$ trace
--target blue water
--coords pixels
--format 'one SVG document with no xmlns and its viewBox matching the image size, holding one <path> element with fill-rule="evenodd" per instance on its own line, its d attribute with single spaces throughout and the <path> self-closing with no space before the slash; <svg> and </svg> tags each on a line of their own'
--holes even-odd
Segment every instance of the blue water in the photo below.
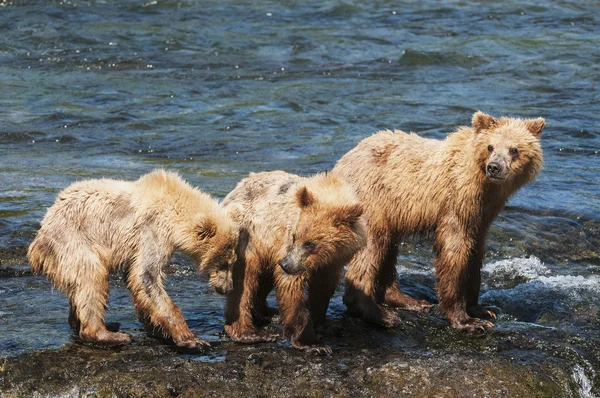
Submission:
<svg viewBox="0 0 600 398">
<path fill-rule="evenodd" d="M 0 1 L 0 253 L 23 253 L 57 192 L 77 179 L 104 177 L 134 179 L 158 166 L 179 171 L 188 181 L 221 198 L 250 171 L 281 169 L 303 175 L 329 168 L 362 138 L 384 128 L 410 129 L 427 137 L 442 138 L 457 126 L 469 123 L 473 112 L 480 109 L 496 116 L 545 117 L 547 126 L 542 139 L 546 166 L 536 182 L 520 190 L 496 221 L 491 231 L 487 262 L 509 261 L 508 269 L 489 268 L 481 299 L 504 310 L 506 317 L 500 328 L 522 323 L 565 328 L 587 336 L 599 335 L 600 153 L 600 11 L 594 1 L 523 2 L 421 1 L 402 2 L 320 1 L 287 2 L 261 1 Z M 0 278 L 0 356 L 69 343 L 65 299 L 41 277 Z M 214 317 L 210 323 L 197 325 L 196 332 L 211 335 L 220 328 L 222 300 L 210 293 L 200 276 L 176 266 L 169 289 L 190 318 Z M 398 261 L 407 291 L 433 299 L 430 243 L 407 241 Z M 139 328 L 126 289 L 116 280 L 111 303 L 114 318 L 130 328 Z M 205 304 L 185 295 L 189 289 L 205 292 Z M 521 276 L 538 260 L 547 269 Z M 343 308 L 338 293 L 332 308 Z"/>
</svg>

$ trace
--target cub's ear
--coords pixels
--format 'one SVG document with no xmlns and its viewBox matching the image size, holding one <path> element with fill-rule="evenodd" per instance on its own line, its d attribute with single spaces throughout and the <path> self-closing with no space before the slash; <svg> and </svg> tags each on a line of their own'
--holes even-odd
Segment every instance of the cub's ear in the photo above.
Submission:
<svg viewBox="0 0 600 398">
<path fill-rule="evenodd" d="M 204 240 L 215 236 L 217 230 L 217 226 L 215 222 L 211 219 L 205 216 L 201 216 L 197 218 L 194 229 L 197 235 L 200 240 Z"/>
<path fill-rule="evenodd" d="M 545 120 L 542 118 L 538 118 L 536 119 L 530 119 L 526 120 L 526 125 L 529 132 L 534 136 L 538 138 L 540 137 L 545 126 Z"/>
<path fill-rule="evenodd" d="M 364 210 L 362 204 L 357 204 L 355 205 L 345 206 L 336 211 L 335 218 L 335 222 L 340 224 L 344 223 L 352 225 L 357 222 L 363 213 Z"/>
<path fill-rule="evenodd" d="M 305 208 L 313 205 L 316 201 L 315 197 L 310 193 L 306 187 L 303 187 L 297 190 L 296 196 L 298 203 L 301 208 Z"/>
<path fill-rule="evenodd" d="M 487 130 L 493 127 L 497 126 L 497 120 L 490 115 L 479 111 L 473 115 L 472 120 L 472 126 L 474 129 L 476 134 L 480 133 L 483 130 Z"/>
</svg>

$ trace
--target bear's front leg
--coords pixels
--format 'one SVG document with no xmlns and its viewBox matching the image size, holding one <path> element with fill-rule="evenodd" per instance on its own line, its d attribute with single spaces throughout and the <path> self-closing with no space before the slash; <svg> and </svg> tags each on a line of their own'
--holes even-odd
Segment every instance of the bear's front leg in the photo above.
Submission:
<svg viewBox="0 0 600 398">
<path fill-rule="evenodd" d="M 211 345 L 207 342 L 197 337 L 189 328 L 180 309 L 176 306 L 167 294 L 163 286 L 163 270 L 168 263 L 171 253 L 165 249 L 169 245 L 160 242 L 157 236 L 149 229 L 142 232 L 139 251 L 129 270 L 128 285 L 132 293 L 134 304 L 140 320 L 144 325 L 145 330 L 151 335 L 173 340 L 177 346 L 193 349 Z"/>
<path fill-rule="evenodd" d="M 307 307 L 307 301 L 305 295 L 306 275 L 300 275 L 296 276 L 286 274 L 280 267 L 276 267 L 275 274 L 275 282 L 278 305 L 279 305 L 281 322 L 284 327 L 285 336 L 290 338 L 291 343 L 294 348 L 308 352 L 312 352 L 321 355 L 330 355 L 332 352 L 331 348 L 325 345 L 318 344 L 318 337 L 315 333 L 310 313 Z"/>
<path fill-rule="evenodd" d="M 263 277 L 259 259 L 251 252 L 249 251 L 238 257 L 238 262 L 234 265 L 233 277 L 234 290 L 227 295 L 225 318 L 226 324 L 224 328 L 230 339 L 236 342 L 249 344 L 275 341 L 277 336 L 266 331 L 257 329 L 253 321 L 253 316 L 264 297 L 260 297 L 264 292 L 260 290 L 265 287 L 261 278 Z"/>
<path fill-rule="evenodd" d="M 477 317 L 471 317 L 467 310 L 467 299 L 473 292 L 471 285 L 475 282 L 479 287 L 480 279 L 472 280 L 474 276 L 471 271 L 471 254 L 476 248 L 476 240 L 461 225 L 458 217 L 449 217 L 438 224 L 434 249 L 436 253 L 435 267 L 437 282 L 437 289 L 439 300 L 439 312 L 447 318 L 452 327 L 469 333 L 484 332 L 487 327 L 492 327 L 493 323 Z"/>
</svg>

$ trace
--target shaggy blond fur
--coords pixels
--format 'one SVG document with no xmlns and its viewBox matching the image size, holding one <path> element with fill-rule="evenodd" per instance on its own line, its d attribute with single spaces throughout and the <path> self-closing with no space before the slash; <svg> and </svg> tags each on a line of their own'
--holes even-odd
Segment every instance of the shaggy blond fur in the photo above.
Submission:
<svg viewBox="0 0 600 398">
<path fill-rule="evenodd" d="M 362 209 L 352 189 L 340 179 L 331 175 L 321 174 L 308 178 L 301 177 L 280 171 L 253 174 L 241 181 L 223 202 L 226 209 L 238 205 L 241 210 L 235 220 L 248 235 L 245 244 L 240 243 L 241 250 L 234 271 L 234 291 L 227 297 L 226 320 L 225 330 L 233 340 L 243 342 L 269 341 L 272 337 L 257 329 L 255 323 L 265 322 L 274 312 L 267 307 L 266 297 L 275 285 L 281 320 L 286 334 L 295 348 L 322 353 L 331 352 L 328 347 L 317 345 L 318 339 L 314 331 L 323 325 L 328 304 L 338 282 L 343 267 L 364 243 L 366 234 L 364 223 L 361 218 Z"/>
<path fill-rule="evenodd" d="M 53 284 L 68 295 L 71 306 L 69 323 L 84 341 L 111 344 L 127 344 L 131 339 L 127 334 L 108 331 L 104 323 L 104 313 L 109 292 L 108 274 L 120 267 L 125 268 L 128 276 L 127 280 L 139 318 L 144 324 L 148 332 L 157 333 L 181 346 L 192 347 L 207 343 L 197 338 L 189 329 L 180 310 L 169 298 L 163 287 L 164 269 L 168 264 L 173 251 L 178 248 L 199 263 L 200 270 L 210 276 L 210 284 L 223 295 L 232 289 L 232 266 L 236 260 L 238 229 L 221 206 L 208 195 L 192 187 L 174 173 L 157 170 L 133 182 L 106 179 L 77 182 L 60 192 L 55 203 L 46 213 L 39 231 L 28 252 L 29 261 L 35 272 L 45 273 Z"/>
<path fill-rule="evenodd" d="M 536 177 L 542 166 L 542 151 L 539 140 L 544 126 L 544 119 L 527 120 L 505 117 L 497 119 L 478 111 L 473 117 L 472 127 L 461 127 L 442 141 L 424 138 L 399 131 L 383 131 L 365 139 L 339 161 L 332 171 L 353 185 L 359 198 L 365 207 L 365 215 L 368 228 L 368 241 L 366 247 L 351 261 L 347 275 L 345 302 L 349 309 L 369 321 L 388 326 L 398 324 L 398 315 L 391 307 L 400 307 L 417 310 L 431 307 L 428 303 L 416 300 L 401 293 L 398 284 L 395 267 L 399 240 L 407 235 L 435 231 L 435 264 L 440 312 L 447 317 L 453 327 L 468 331 L 480 330 L 492 324 L 480 318 L 496 317 L 493 313 L 478 305 L 480 282 L 480 269 L 485 252 L 485 240 L 489 226 L 513 193 Z"/>
</svg>

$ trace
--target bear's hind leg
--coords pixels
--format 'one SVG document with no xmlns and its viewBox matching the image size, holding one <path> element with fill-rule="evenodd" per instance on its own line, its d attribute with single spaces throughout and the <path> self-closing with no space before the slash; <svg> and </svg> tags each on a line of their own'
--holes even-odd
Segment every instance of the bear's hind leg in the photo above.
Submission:
<svg viewBox="0 0 600 398">
<path fill-rule="evenodd" d="M 346 284 L 344 297 L 343 301 L 348 309 L 349 313 L 360 317 L 365 321 L 386 327 L 394 327 L 400 325 L 400 317 L 395 309 L 378 303 L 376 298 L 377 292 L 377 284 L 379 277 L 380 268 L 385 256 L 388 251 L 388 244 L 389 240 L 385 238 L 379 239 L 374 238 L 370 232 L 366 247 L 359 251 L 349 263 L 346 275 Z"/>
<path fill-rule="evenodd" d="M 110 346 L 127 344 L 131 342 L 131 338 L 128 334 L 120 332 L 112 332 L 107 330 L 104 320 L 104 314 L 106 306 L 107 297 L 109 292 L 107 267 L 101 266 L 88 266 L 85 273 L 85 280 L 80 280 L 76 281 L 75 286 L 70 295 L 71 309 L 70 311 L 69 322 L 74 329 L 78 329 L 80 338 L 85 341 Z"/>
<path fill-rule="evenodd" d="M 400 290 L 396 268 L 398 252 L 398 245 L 393 241 L 389 246 L 387 253 L 383 259 L 379 273 L 379 277 L 378 290 L 384 290 L 383 292 L 379 291 L 376 296 L 384 295 L 382 299 L 378 298 L 378 301 L 383 301 L 386 305 L 411 311 L 428 311 L 434 305 L 425 300 L 419 300 L 407 295 Z"/>
</svg>

